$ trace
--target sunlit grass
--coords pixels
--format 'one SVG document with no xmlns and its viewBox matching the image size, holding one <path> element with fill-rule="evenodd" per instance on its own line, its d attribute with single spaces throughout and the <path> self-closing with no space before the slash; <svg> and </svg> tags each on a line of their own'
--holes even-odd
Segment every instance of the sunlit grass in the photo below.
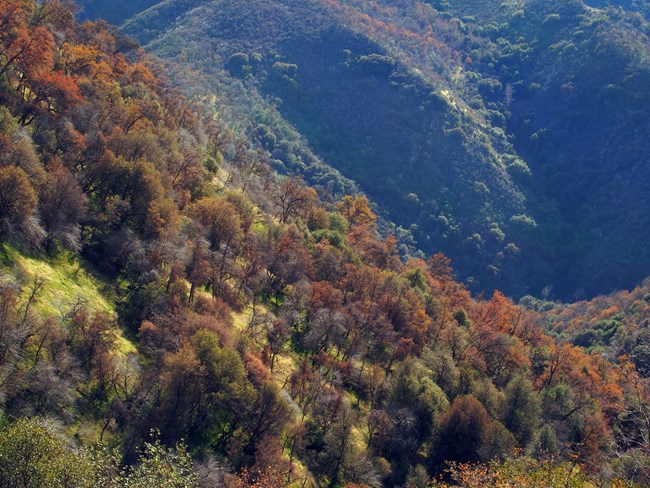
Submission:
<svg viewBox="0 0 650 488">
<path fill-rule="evenodd" d="M 82 304 L 92 312 L 114 313 L 114 306 L 105 296 L 102 290 L 106 284 L 90 274 L 84 264 L 70 254 L 64 253 L 54 258 L 42 256 L 27 256 L 12 248 L 5 248 L 5 262 L 2 269 L 6 281 L 13 281 L 20 289 L 20 300 L 25 303 L 31 295 L 36 282 L 42 282 L 42 286 L 37 292 L 32 306 L 34 311 L 41 315 L 59 317 L 65 316 L 76 304 Z"/>
<path fill-rule="evenodd" d="M 71 253 L 63 252 L 54 257 L 42 255 L 28 256 L 9 246 L 4 246 L 2 250 L 3 258 L 0 264 L 0 273 L 3 284 L 19 287 L 19 302 L 21 310 L 25 309 L 37 283 L 41 283 L 30 305 L 30 311 L 40 317 L 64 318 L 75 306 L 83 306 L 91 313 L 106 313 L 115 316 L 115 306 L 108 293 L 110 286 L 91 272 L 89 266 Z M 135 345 L 125 337 L 120 330 L 116 330 L 116 352 L 122 356 L 136 351 Z"/>
</svg>

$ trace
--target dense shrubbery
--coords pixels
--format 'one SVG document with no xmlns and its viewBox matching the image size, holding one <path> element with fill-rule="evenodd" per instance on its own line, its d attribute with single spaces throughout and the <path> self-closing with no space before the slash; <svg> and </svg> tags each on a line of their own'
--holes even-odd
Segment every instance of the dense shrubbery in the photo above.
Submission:
<svg viewBox="0 0 650 488">
<path fill-rule="evenodd" d="M 20 419 L 14 423 L 0 431 L 0 486 L 6 488 L 22 486 L 39 487 L 83 488 L 88 487 L 143 488 L 153 486 L 164 488 L 187 488 L 199 486 L 199 478 L 193 467 L 192 461 L 182 444 L 173 449 L 166 448 L 156 439 L 145 444 L 136 464 L 131 467 L 121 468 L 115 459 L 101 446 L 86 448 L 75 447 L 62 435 L 56 432 L 56 427 L 38 419 Z"/>
</svg>

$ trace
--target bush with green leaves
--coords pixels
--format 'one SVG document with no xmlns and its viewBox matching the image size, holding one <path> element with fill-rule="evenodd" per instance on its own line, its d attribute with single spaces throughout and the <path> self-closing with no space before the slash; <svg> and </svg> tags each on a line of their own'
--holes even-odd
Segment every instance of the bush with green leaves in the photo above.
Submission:
<svg viewBox="0 0 650 488">
<path fill-rule="evenodd" d="M 101 446 L 90 449 L 74 445 L 62 434 L 57 432 L 55 425 L 45 420 L 22 418 L 0 430 L 0 488 L 41 488 L 88 488 L 100 486 L 110 488 L 191 488 L 199 486 L 198 477 L 194 469 L 192 459 L 182 444 L 170 449 L 159 442 L 157 433 L 153 432 L 154 441 L 145 443 L 136 465 L 119 468 L 117 459 Z"/>
<path fill-rule="evenodd" d="M 57 435 L 53 426 L 45 421 L 36 419 L 21 419 L 0 431 L 0 488 L 35 487 L 77 488 L 97 486 L 97 467 L 88 451 L 74 447 L 67 442 L 64 437 Z"/>
</svg>

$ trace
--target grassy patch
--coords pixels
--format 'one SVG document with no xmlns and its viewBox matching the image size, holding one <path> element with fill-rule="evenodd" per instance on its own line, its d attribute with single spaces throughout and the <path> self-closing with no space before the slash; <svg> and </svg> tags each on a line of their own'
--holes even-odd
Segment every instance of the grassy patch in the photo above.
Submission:
<svg viewBox="0 0 650 488">
<path fill-rule="evenodd" d="M 233 318 L 233 328 L 235 332 L 242 333 L 250 327 L 253 320 L 253 306 L 249 304 L 240 312 L 233 312 L 232 316 Z M 270 315 L 270 311 L 266 305 L 258 302 L 255 306 L 257 316 Z"/>
<path fill-rule="evenodd" d="M 44 255 L 28 256 L 8 246 L 3 246 L 0 261 L 0 273 L 3 283 L 17 285 L 20 290 L 19 296 L 22 308 L 26 304 L 37 282 L 42 283 L 31 306 L 31 311 L 42 317 L 62 318 L 77 304 L 82 304 L 92 313 L 102 312 L 115 315 L 115 305 L 109 296 L 110 285 L 91 273 L 87 265 L 71 253 L 62 253 L 53 258 Z M 121 331 L 117 330 L 117 353 L 123 356 L 136 351 L 134 344 L 122 335 Z"/>
<path fill-rule="evenodd" d="M 135 344 L 124 336 L 121 330 L 118 330 L 116 338 L 116 348 L 115 352 L 121 356 L 126 356 L 133 353 L 136 353 L 137 351 Z"/>
<path fill-rule="evenodd" d="M 33 310 L 44 316 L 62 317 L 77 303 L 82 303 L 92 312 L 115 313 L 114 304 L 107 299 L 103 291 L 106 285 L 89 273 L 84 264 L 70 254 L 62 254 L 54 258 L 39 256 L 26 256 L 11 248 L 5 249 L 7 257 L 1 267 L 6 279 L 15 282 L 20 288 L 20 296 L 23 301 L 27 300 L 32 292 L 35 281 L 40 281 L 44 284 L 38 291 L 34 305 Z"/>
<path fill-rule="evenodd" d="M 233 320 L 233 327 L 236 332 L 243 332 L 248 326 L 250 322 L 252 315 L 252 310 L 247 307 L 241 312 L 232 314 Z"/>
</svg>

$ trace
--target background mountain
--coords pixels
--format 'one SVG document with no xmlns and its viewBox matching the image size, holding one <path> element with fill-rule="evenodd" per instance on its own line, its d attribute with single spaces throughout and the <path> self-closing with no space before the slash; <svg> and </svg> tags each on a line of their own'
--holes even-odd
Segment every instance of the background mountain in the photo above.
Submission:
<svg viewBox="0 0 650 488">
<path fill-rule="evenodd" d="M 613 6 L 544 0 L 511 1 L 494 8 L 493 2 L 400 1 L 239 1 L 167 0 L 129 19 L 130 11 L 121 15 L 126 33 L 139 39 L 146 49 L 174 63 L 177 83 L 189 93 L 214 93 L 214 105 L 261 140 L 277 170 L 299 172 L 317 186 L 327 181 L 332 192 L 341 191 L 340 176 L 327 170 L 332 166 L 378 203 L 380 213 L 400 228 L 394 230 L 408 251 L 411 234 L 424 251 L 444 250 L 473 291 L 501 289 L 514 296 L 551 291 L 556 297 L 568 299 L 635 285 L 650 272 L 650 253 L 646 237 L 650 231 L 649 181 L 646 113 L 648 101 L 648 29 L 643 2 L 611 2 Z M 100 13 L 93 4 L 87 4 L 87 15 Z"/>
<path fill-rule="evenodd" d="M 83 11 L 80 15 L 85 18 L 99 19 L 103 19 L 110 23 L 117 24 L 134 15 L 141 12 L 151 6 L 161 2 L 157 0 L 116 0 L 109 3 L 101 0 L 88 0 L 83 3 Z"/>
</svg>

